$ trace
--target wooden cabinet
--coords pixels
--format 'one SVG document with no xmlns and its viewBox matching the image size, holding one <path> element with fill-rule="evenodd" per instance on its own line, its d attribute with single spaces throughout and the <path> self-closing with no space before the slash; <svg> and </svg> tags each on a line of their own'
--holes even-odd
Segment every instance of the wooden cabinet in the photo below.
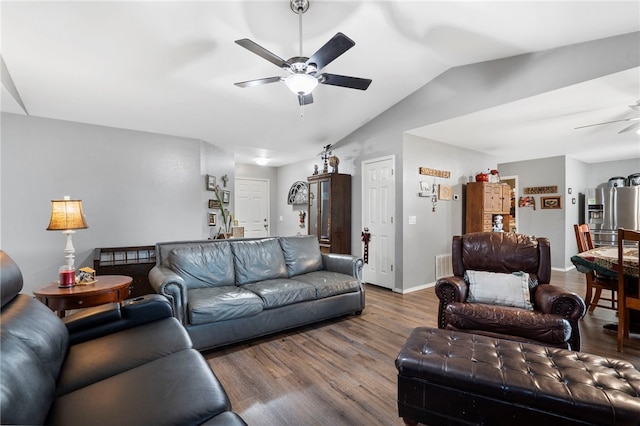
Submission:
<svg viewBox="0 0 640 426">
<path fill-rule="evenodd" d="M 323 253 L 336 253 L 351 254 L 351 174 L 326 173 L 308 177 L 309 193 L 309 211 L 308 230 L 310 235 L 317 235 L 320 244 L 320 248 Z"/>
<path fill-rule="evenodd" d="M 134 298 L 142 295 L 155 293 L 148 280 L 148 272 L 156 265 L 155 246 L 136 246 L 134 247 L 96 248 L 94 252 L 93 268 L 96 272 L 96 275 L 124 275 L 132 277 L 132 282 L 130 298 Z"/>
<path fill-rule="evenodd" d="M 508 231 L 510 227 L 511 186 L 504 184 L 481 182 L 471 182 L 467 184 L 466 197 L 466 210 L 465 233 L 492 231 L 494 221 L 496 215 L 503 215 L 503 230 Z"/>
</svg>

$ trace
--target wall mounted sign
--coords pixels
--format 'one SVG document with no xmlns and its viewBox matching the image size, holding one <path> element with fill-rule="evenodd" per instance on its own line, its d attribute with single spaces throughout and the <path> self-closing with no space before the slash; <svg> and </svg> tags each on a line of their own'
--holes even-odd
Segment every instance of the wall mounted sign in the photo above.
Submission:
<svg viewBox="0 0 640 426">
<path fill-rule="evenodd" d="M 424 167 L 420 167 L 419 170 L 419 174 L 424 175 L 442 178 L 450 178 L 450 171 L 448 171 L 433 169 Z"/>
<path fill-rule="evenodd" d="M 528 187 L 523 189 L 524 194 L 550 194 L 557 193 L 558 191 L 558 187 L 556 186 L 542 186 L 540 187 Z"/>
</svg>

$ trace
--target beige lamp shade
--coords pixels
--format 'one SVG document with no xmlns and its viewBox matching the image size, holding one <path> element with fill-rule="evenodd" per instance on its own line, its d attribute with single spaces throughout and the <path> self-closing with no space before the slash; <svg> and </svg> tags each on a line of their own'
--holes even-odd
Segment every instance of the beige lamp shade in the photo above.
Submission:
<svg viewBox="0 0 640 426">
<path fill-rule="evenodd" d="M 47 230 L 58 230 L 60 231 L 78 229 L 84 229 L 89 228 L 84 217 L 81 200 L 66 200 L 51 200 L 51 216 L 50 223 Z"/>
</svg>

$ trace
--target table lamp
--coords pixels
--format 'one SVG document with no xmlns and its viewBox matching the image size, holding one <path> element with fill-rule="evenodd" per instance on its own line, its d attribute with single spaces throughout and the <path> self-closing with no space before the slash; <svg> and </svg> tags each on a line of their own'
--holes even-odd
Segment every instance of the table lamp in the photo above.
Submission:
<svg viewBox="0 0 640 426">
<path fill-rule="evenodd" d="M 84 229 L 88 228 L 84 217 L 81 200 L 71 200 L 69 196 L 65 196 L 63 200 L 51 200 L 51 216 L 50 223 L 47 230 L 56 230 L 60 231 L 67 236 L 65 251 L 65 259 L 69 267 L 74 267 L 74 257 L 75 250 L 72 243 L 72 237 L 76 229 Z"/>
</svg>

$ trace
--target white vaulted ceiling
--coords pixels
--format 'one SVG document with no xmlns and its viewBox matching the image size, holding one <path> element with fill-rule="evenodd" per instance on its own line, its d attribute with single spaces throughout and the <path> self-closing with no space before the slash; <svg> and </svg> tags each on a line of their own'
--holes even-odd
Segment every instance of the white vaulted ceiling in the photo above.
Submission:
<svg viewBox="0 0 640 426">
<path fill-rule="evenodd" d="M 355 46 L 326 67 L 326 72 L 373 79 L 367 92 L 323 85 L 314 90 L 314 103 L 301 110 L 295 96 L 281 83 L 239 89 L 234 82 L 286 74 L 282 70 L 233 42 L 246 37 L 285 59 L 298 55 L 298 16 L 290 10 L 288 0 L 271 1 L 115 1 L 21 2 L 1 1 L 2 34 L 1 53 L 29 115 L 202 139 L 235 152 L 238 162 L 248 162 L 257 155 L 270 157 L 274 166 L 314 157 L 322 146 L 339 141 L 450 68 L 624 34 L 640 30 L 640 5 L 638 1 L 497 1 L 334 1 L 312 0 L 308 12 L 303 15 L 303 54 L 308 57 L 340 30 L 356 42 Z M 569 87 L 411 130 L 421 136 L 492 153 L 525 148 L 533 131 L 540 141 L 550 131 L 550 140 L 566 139 L 567 143 L 539 147 L 550 155 L 576 155 L 585 142 L 617 137 L 617 129 L 596 128 L 578 134 L 573 127 L 630 115 L 627 106 L 640 98 L 640 78 L 637 68 L 584 83 L 578 87 Z M 22 113 L 10 93 L 3 87 L 1 111 Z M 628 150 L 640 142 L 639 135 L 630 132 L 617 138 Z M 583 161 L 608 160 L 595 153 Z"/>
</svg>

